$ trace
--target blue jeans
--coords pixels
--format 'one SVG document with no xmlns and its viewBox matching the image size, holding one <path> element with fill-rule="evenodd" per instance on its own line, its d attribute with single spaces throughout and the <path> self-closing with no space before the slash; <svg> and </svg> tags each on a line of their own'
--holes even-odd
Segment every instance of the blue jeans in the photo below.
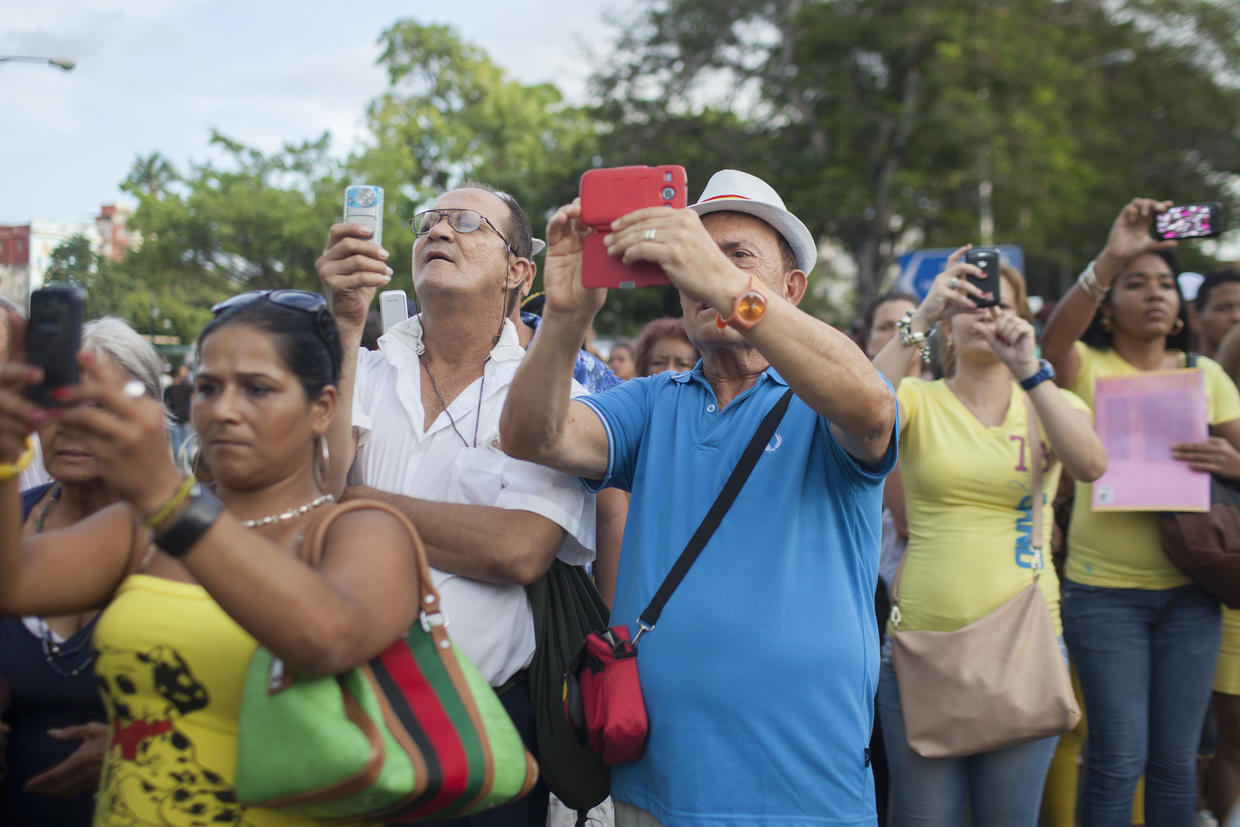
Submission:
<svg viewBox="0 0 1240 827">
<path fill-rule="evenodd" d="M 933 759 L 919 756 L 907 743 L 897 681 L 890 653 L 891 644 L 889 640 L 883 649 L 877 700 L 887 757 L 894 812 L 893 822 L 903 827 L 921 826 L 964 825 L 966 795 L 971 809 L 971 823 L 978 825 L 1023 825 L 1031 827 L 1037 824 L 1045 779 L 1058 740 L 1057 736 L 971 756 Z"/>
<path fill-rule="evenodd" d="M 1221 639 L 1221 615 L 1218 603 L 1193 585 L 1161 590 L 1103 588 L 1063 581 L 1062 610 L 1065 638 L 1080 680 L 1088 729 L 1084 777 L 1079 805 L 1081 823 L 1097 827 L 1130 824 L 1132 800 L 1139 777 L 1145 773 L 1145 820 L 1152 827 L 1192 824 L 1196 808 L 1196 756 Z"/>
</svg>

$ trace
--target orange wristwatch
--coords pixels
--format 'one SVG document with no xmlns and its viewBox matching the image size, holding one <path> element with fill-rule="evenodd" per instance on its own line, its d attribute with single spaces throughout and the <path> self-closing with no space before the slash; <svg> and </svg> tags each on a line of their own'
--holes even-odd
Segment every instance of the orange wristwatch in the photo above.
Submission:
<svg viewBox="0 0 1240 827">
<path fill-rule="evenodd" d="M 749 330 L 763 318 L 767 305 L 767 287 L 756 275 L 750 274 L 748 286 L 735 298 L 731 315 L 725 319 L 721 313 L 717 315 L 716 325 L 721 329 L 729 325 L 739 330 Z"/>
</svg>

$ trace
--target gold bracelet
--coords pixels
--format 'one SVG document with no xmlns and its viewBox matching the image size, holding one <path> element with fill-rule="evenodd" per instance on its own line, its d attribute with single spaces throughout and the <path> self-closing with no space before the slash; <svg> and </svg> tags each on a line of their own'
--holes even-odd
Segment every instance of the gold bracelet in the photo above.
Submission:
<svg viewBox="0 0 1240 827">
<path fill-rule="evenodd" d="M 187 475 L 183 480 L 176 493 L 154 514 L 144 519 L 144 525 L 149 528 L 154 528 L 163 522 L 185 501 L 196 482 L 195 478 Z"/>
<path fill-rule="evenodd" d="M 14 463 L 0 464 L 0 483 L 11 481 L 19 475 L 32 461 L 34 454 L 34 434 L 29 434 L 26 439 L 24 451 Z"/>
</svg>

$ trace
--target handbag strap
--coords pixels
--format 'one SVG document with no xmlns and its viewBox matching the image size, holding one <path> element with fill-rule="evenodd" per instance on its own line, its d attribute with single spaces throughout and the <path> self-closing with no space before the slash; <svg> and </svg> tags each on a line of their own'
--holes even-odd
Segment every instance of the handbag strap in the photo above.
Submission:
<svg viewBox="0 0 1240 827">
<path fill-rule="evenodd" d="M 1032 478 L 1031 549 L 1035 555 L 1035 582 L 1044 565 L 1043 548 L 1044 509 L 1043 472 L 1043 453 L 1037 413 L 1028 393 L 1021 393 L 1026 410 L 1026 421 L 1028 433 L 1027 444 L 1030 457 Z"/>
<path fill-rule="evenodd" d="M 1026 449 L 1029 459 L 1032 479 L 1031 488 L 1031 549 L 1035 556 L 1034 578 L 1035 583 L 1044 565 L 1043 546 L 1043 528 L 1044 524 L 1043 503 L 1043 455 L 1037 413 L 1027 393 L 1022 392 L 1023 402 L 1025 406 L 1027 431 Z M 894 625 L 898 628 L 900 618 L 898 609 L 899 589 L 907 553 L 901 559 L 890 590 Z"/>
<path fill-rule="evenodd" d="M 417 530 L 403 513 L 388 504 L 376 500 L 356 499 L 322 508 L 303 530 L 294 556 L 311 568 L 319 569 L 322 559 L 326 535 L 331 525 L 341 516 L 351 511 L 374 510 L 387 513 L 399 521 L 407 531 L 413 546 L 419 583 L 419 620 L 423 629 L 435 639 L 438 646 L 446 637 L 444 630 L 448 621 L 439 608 L 439 596 L 431 578 L 424 545 Z M 268 694 L 276 694 L 290 688 L 294 682 L 294 676 L 279 657 L 272 657 L 268 668 L 267 685 Z"/>
<path fill-rule="evenodd" d="M 637 620 L 639 628 L 632 642 L 635 646 L 642 634 L 652 630 L 668 600 L 684 578 L 725 516 L 752 471 L 787 409 L 793 393 L 789 388 L 765 416 L 717 498 L 660 586 L 654 597 Z"/>
<path fill-rule="evenodd" d="M 362 510 L 383 512 L 398 520 L 406 530 L 413 545 L 419 584 L 419 619 L 425 630 L 430 631 L 430 627 L 446 625 L 447 621 L 440 608 L 440 598 L 432 580 L 424 544 L 418 532 L 411 522 L 401 511 L 382 501 L 366 499 L 356 499 L 330 506 L 315 520 L 307 526 L 296 556 L 312 568 L 319 568 L 322 559 L 326 534 L 336 519 L 349 512 Z"/>
</svg>

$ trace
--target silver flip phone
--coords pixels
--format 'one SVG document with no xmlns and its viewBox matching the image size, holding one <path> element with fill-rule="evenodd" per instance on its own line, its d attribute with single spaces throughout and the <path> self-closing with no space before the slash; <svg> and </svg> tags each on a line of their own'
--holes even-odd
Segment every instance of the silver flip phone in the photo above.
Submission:
<svg viewBox="0 0 1240 827">
<path fill-rule="evenodd" d="M 386 332 L 394 326 L 408 318 L 407 296 L 404 290 L 395 289 L 380 292 L 380 314 L 382 331 Z"/>
<path fill-rule="evenodd" d="M 344 223 L 358 223 L 372 230 L 371 241 L 382 246 L 382 236 L 384 192 L 381 187 L 369 185 L 351 185 L 346 188 L 344 212 Z"/>
</svg>

